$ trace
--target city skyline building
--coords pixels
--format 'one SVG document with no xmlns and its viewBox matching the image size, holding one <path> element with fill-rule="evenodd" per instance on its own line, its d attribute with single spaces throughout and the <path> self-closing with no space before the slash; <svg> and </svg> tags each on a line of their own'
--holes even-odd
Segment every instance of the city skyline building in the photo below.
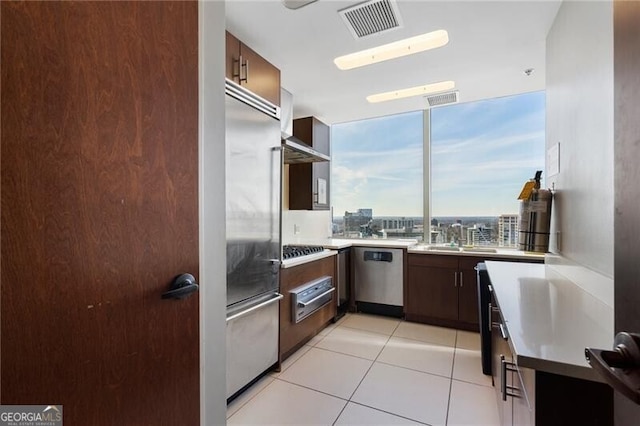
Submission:
<svg viewBox="0 0 640 426">
<path fill-rule="evenodd" d="M 498 221 L 498 245 L 501 247 L 518 247 L 519 229 L 519 214 L 504 214 L 499 216 Z"/>
<path fill-rule="evenodd" d="M 356 238 L 414 238 L 420 242 L 424 241 L 430 244 L 516 248 L 518 244 L 518 236 L 519 214 L 502 214 L 498 216 L 476 216 L 462 217 L 436 216 L 425 219 L 421 217 L 399 216 L 374 216 L 373 208 L 360 208 L 353 212 L 345 211 L 343 217 L 335 217 L 333 223 L 333 233 L 335 237 Z"/>
</svg>

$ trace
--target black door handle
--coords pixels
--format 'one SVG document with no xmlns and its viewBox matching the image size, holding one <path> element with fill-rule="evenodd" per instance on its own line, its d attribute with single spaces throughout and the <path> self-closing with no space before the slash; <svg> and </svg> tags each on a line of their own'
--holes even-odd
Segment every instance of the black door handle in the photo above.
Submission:
<svg viewBox="0 0 640 426">
<path fill-rule="evenodd" d="M 622 332 L 617 334 L 614 340 L 614 350 L 606 350 L 585 348 L 585 358 L 589 363 L 605 380 L 610 386 L 631 400 L 640 405 L 640 334 Z"/>
<path fill-rule="evenodd" d="M 199 290 L 198 284 L 192 274 L 185 273 L 176 277 L 173 281 L 171 285 L 170 290 L 162 294 L 162 299 L 183 299 L 187 297 L 193 293 Z"/>
</svg>

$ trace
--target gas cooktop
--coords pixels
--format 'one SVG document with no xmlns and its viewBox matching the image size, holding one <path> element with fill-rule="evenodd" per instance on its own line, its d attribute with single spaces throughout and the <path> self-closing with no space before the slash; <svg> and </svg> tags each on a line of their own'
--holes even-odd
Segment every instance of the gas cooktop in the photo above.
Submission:
<svg viewBox="0 0 640 426">
<path fill-rule="evenodd" d="M 290 259 L 303 256 L 312 254 L 322 252 L 324 251 L 324 247 L 320 246 L 308 245 L 283 245 L 283 259 Z"/>
</svg>

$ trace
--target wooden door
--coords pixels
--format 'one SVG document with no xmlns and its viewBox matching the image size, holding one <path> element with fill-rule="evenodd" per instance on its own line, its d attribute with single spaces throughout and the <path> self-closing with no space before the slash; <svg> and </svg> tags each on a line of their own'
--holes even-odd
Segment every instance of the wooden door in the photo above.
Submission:
<svg viewBox="0 0 640 426">
<path fill-rule="evenodd" d="M 1 404 L 63 404 L 64 425 L 197 425 L 199 421 L 199 318 L 197 294 L 184 300 L 161 300 L 161 295 L 179 272 L 198 273 L 198 203 L 197 199 L 198 157 L 198 11 L 196 2 L 1 2 L 2 107 L 1 178 Z"/>
</svg>

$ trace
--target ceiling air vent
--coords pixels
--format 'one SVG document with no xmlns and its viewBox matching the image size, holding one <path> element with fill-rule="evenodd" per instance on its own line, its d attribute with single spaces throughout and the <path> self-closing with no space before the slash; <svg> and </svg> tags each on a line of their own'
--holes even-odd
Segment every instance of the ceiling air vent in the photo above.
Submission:
<svg viewBox="0 0 640 426">
<path fill-rule="evenodd" d="M 399 13 L 398 7 L 395 0 L 370 0 L 351 7 L 340 10 L 339 13 L 355 39 L 359 39 L 402 27 L 402 22 Z"/>
<path fill-rule="evenodd" d="M 424 96 L 427 103 L 428 107 L 432 107 L 439 106 L 456 103 L 459 101 L 459 91 L 454 91 L 432 95 L 430 96 Z"/>
</svg>

